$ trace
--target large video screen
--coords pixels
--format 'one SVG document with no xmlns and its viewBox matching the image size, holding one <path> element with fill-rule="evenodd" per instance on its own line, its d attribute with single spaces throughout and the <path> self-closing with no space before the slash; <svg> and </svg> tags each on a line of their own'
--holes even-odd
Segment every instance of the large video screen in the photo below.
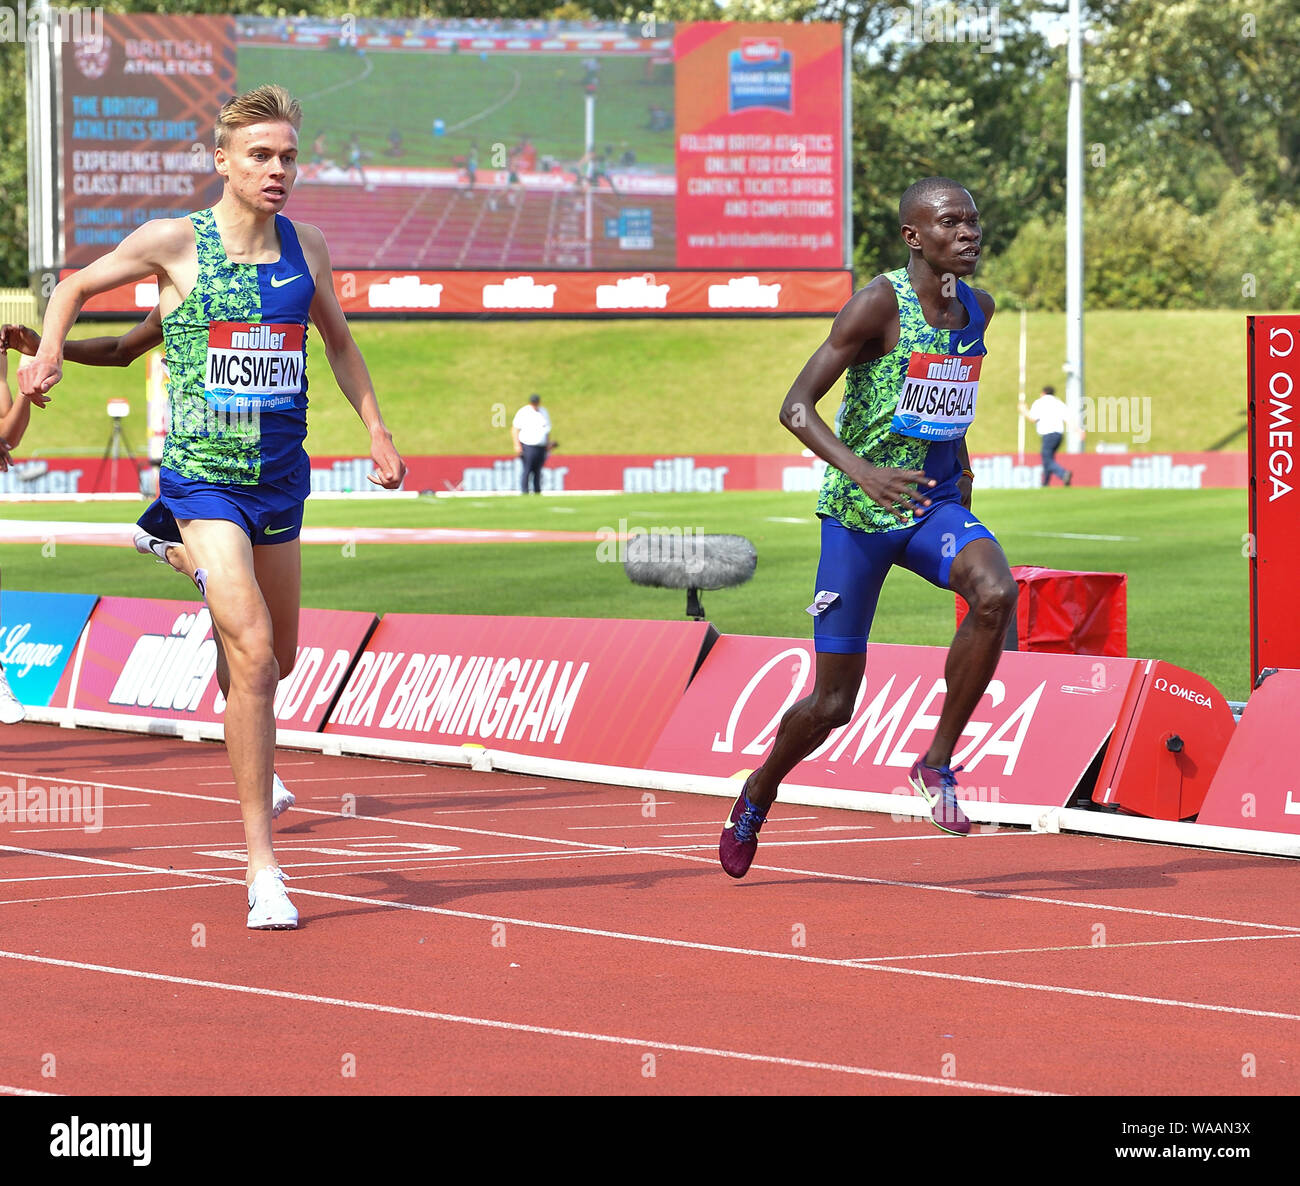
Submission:
<svg viewBox="0 0 1300 1186">
<path fill-rule="evenodd" d="M 212 168 L 212 121 L 226 97 L 265 82 L 281 83 L 303 103 L 299 179 L 285 213 L 323 228 L 336 269 L 473 271 L 526 270 L 641 272 L 676 269 L 841 269 L 847 266 L 842 30 L 836 25 L 742 25 L 713 22 L 651 27 L 571 22 L 246 18 L 108 14 L 103 45 L 66 46 L 62 58 L 63 267 L 83 267 L 148 218 L 183 215 L 218 200 L 222 187 Z"/>
</svg>

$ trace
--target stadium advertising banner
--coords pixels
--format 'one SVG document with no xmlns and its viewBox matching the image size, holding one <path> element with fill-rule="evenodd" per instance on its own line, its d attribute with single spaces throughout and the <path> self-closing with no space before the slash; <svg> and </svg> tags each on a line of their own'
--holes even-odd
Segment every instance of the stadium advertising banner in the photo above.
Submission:
<svg viewBox="0 0 1300 1186">
<path fill-rule="evenodd" d="M 1300 835 L 1300 794 L 1288 745 L 1282 743 L 1295 726 L 1297 702 L 1300 698 L 1300 670 L 1282 668 L 1268 677 L 1253 691 L 1216 771 L 1196 822 L 1201 824 Z"/>
<path fill-rule="evenodd" d="M 843 267 L 844 257 L 844 185 L 843 40 L 840 25 L 735 24 L 703 22 L 684 25 L 674 42 L 677 73 L 691 84 L 679 86 L 676 93 L 678 266 L 687 267 Z"/>
<path fill-rule="evenodd" d="M 619 491 L 629 493 L 708 493 L 742 489 L 814 493 L 820 489 L 826 465 L 818 459 L 784 454 L 654 455 L 573 455 L 553 451 L 541 473 L 542 492 Z M 1081 455 L 1073 460 L 1076 485 L 1114 489 L 1171 489 L 1240 488 L 1246 485 L 1245 455 L 1203 454 Z M 521 488 L 520 462 L 515 456 L 408 456 L 405 489 L 423 492 L 504 493 Z M 312 458 L 311 484 L 314 491 L 345 492 L 372 489 L 365 476 L 374 470 L 369 457 L 321 457 Z M 1003 458 L 971 458 L 980 489 L 1006 489 L 1025 485 L 1019 482 L 980 481 L 981 469 L 992 475 Z"/>
<path fill-rule="evenodd" d="M 704 493 L 734 490 L 761 490 L 814 493 L 820 488 L 825 466 L 820 460 L 785 454 L 635 455 L 573 455 L 553 451 L 541 473 L 542 490 L 547 493 L 611 491 L 634 493 Z M 1244 488 L 1247 483 L 1247 454 L 1184 454 L 1078 455 L 1071 458 L 1075 486 L 1115 489 L 1179 489 Z M 0 499 L 21 499 L 28 496 L 71 497 L 91 493 L 156 492 L 151 467 L 122 458 L 64 457 L 21 461 L 0 476 Z M 521 488 L 519 458 L 502 455 L 405 456 L 408 469 L 404 490 L 439 493 L 506 493 Z M 367 455 L 312 457 L 311 486 L 315 492 L 377 492 L 366 476 L 375 468 Z M 971 458 L 980 490 L 1038 487 L 1039 466 L 1016 466 L 1014 455 L 975 456 Z M 18 532 L 37 542 L 51 533 L 45 524 L 10 523 L 5 529 L 10 539 Z M 59 542 L 79 542 L 60 534 Z"/>
<path fill-rule="evenodd" d="M 79 269 L 105 253 L 142 223 L 158 217 L 180 217 L 217 201 L 222 191 L 221 178 L 213 171 L 212 126 L 221 104 L 234 92 L 236 73 L 233 19 L 222 17 L 107 14 L 102 39 L 67 45 L 63 57 L 62 120 L 63 137 L 64 265 Z"/>
<path fill-rule="evenodd" d="M 789 24 L 537 22 L 109 15 L 102 47 L 81 46 L 63 55 L 61 98 L 64 251 L 49 267 L 82 268 L 148 218 L 183 215 L 216 202 L 222 187 L 212 167 L 212 122 L 227 96 L 267 82 L 279 83 L 304 102 L 298 177 L 285 214 L 324 230 L 345 309 L 352 314 L 481 315 L 773 314 L 837 311 L 849 295 L 843 29 L 833 24 Z M 144 310 L 151 284 L 102 295 L 87 312 Z"/>
<path fill-rule="evenodd" d="M 1300 586 L 1300 552 L 1295 545 L 1300 533 L 1300 469 L 1297 465 L 1296 413 L 1300 384 L 1300 314 L 1248 317 L 1250 513 L 1251 682 L 1267 667 L 1300 668 L 1300 617 L 1297 613 L 1296 589 Z"/>
<path fill-rule="evenodd" d="M 1112 731 L 1137 659 L 1009 652 L 1002 655 L 996 674 L 958 742 L 953 765 L 964 765 L 958 794 L 986 802 L 1063 806 Z M 646 769 L 729 777 L 757 768 L 770 750 L 783 713 L 813 689 L 816 659 L 810 641 L 748 636 L 723 636 L 712 649 L 649 756 Z M 788 783 L 825 788 L 912 795 L 905 782 L 909 768 L 923 753 L 938 723 L 944 692 L 945 648 L 868 644 L 866 672 L 850 723 L 837 729 L 787 777 Z"/>
<path fill-rule="evenodd" d="M 353 671 L 324 732 L 448 745 L 471 744 L 494 750 L 616 766 L 639 767 L 679 699 L 704 650 L 717 632 L 704 622 L 560 619 L 482 616 L 386 614 Z"/>
<path fill-rule="evenodd" d="M 84 626 L 97 600 L 95 595 L 5 591 L 0 594 L 0 661 L 4 666 L 6 676 L 18 700 L 25 705 L 48 706 Z"/>
<path fill-rule="evenodd" d="M 593 315 L 728 315 L 747 312 L 807 314 L 839 309 L 852 295 L 851 275 L 846 272 L 618 272 L 448 272 L 334 271 L 334 287 L 344 312 L 350 315 L 536 316 L 540 314 Z M 86 312 L 129 312 L 143 316 L 157 304 L 158 284 L 148 281 L 119 287 L 92 298 L 83 306 Z"/>
<path fill-rule="evenodd" d="M 106 597 L 99 600 L 73 662 L 65 671 L 52 702 L 55 706 L 155 718 L 218 722 L 226 706 L 215 677 L 217 657 L 209 610 L 202 603 Z M 298 655 L 293 672 L 279 683 L 275 699 L 275 719 L 286 729 L 317 731 L 377 618 L 369 613 L 303 609 L 300 613 Z"/>
</svg>

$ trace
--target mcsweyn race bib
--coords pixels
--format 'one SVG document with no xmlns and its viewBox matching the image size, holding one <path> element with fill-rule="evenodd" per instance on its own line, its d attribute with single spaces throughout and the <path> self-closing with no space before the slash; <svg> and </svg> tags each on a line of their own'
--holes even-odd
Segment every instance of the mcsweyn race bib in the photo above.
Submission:
<svg viewBox="0 0 1300 1186">
<path fill-rule="evenodd" d="M 894 433 L 923 440 L 946 441 L 962 438 L 974 417 L 982 356 L 924 354 L 913 352 L 890 426 Z"/>
<path fill-rule="evenodd" d="M 292 407 L 295 399 L 305 388 L 305 326 L 297 324 L 214 322 L 210 326 L 204 376 L 206 400 L 216 409 L 226 411 L 266 410 Z"/>
</svg>

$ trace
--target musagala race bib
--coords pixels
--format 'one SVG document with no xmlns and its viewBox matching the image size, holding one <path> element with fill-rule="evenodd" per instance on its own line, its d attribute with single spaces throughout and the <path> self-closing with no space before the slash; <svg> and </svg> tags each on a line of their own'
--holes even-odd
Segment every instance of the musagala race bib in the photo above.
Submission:
<svg viewBox="0 0 1300 1186">
<path fill-rule="evenodd" d="M 960 438 L 974 420 L 981 356 L 941 355 L 914 352 L 911 356 L 907 372 L 891 424 L 892 432 L 918 439 L 944 441 Z"/>
<path fill-rule="evenodd" d="M 304 389 L 305 353 L 305 327 L 298 324 L 214 322 L 210 324 L 205 370 L 205 396 L 212 407 L 225 411 L 267 410 L 292 407 L 295 399 Z"/>
</svg>

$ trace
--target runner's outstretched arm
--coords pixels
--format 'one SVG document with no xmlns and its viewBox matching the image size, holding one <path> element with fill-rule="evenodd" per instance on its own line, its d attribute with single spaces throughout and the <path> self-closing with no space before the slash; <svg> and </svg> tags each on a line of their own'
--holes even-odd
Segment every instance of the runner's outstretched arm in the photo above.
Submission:
<svg viewBox="0 0 1300 1186">
<path fill-rule="evenodd" d="M 64 345 L 64 359 L 81 365 L 125 367 L 150 350 L 161 345 L 163 340 L 160 311 L 156 306 L 147 317 L 123 335 L 70 340 Z M 36 355 L 41 343 L 41 335 L 25 326 L 5 325 L 2 330 L 9 347 L 29 356 Z"/>
</svg>

